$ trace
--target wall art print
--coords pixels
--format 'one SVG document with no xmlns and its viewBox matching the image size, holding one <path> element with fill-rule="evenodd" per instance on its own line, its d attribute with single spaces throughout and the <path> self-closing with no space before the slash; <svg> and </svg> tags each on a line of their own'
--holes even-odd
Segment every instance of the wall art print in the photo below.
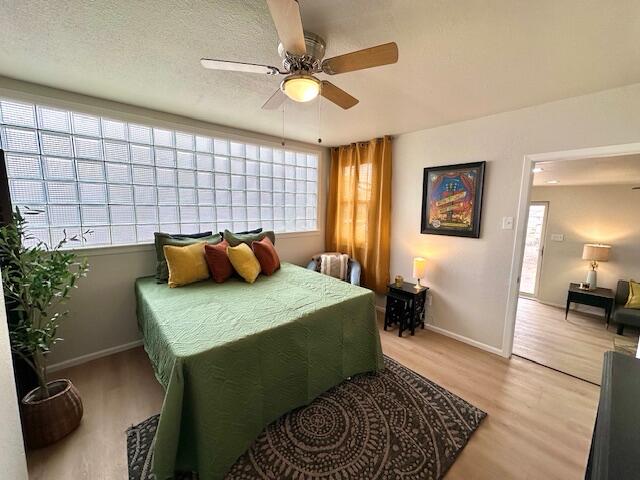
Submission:
<svg viewBox="0 0 640 480">
<path fill-rule="evenodd" d="M 424 168 L 423 187 L 423 197 L 421 227 L 421 233 L 479 238 L 485 165 L 485 161 L 472 163 Z"/>
</svg>

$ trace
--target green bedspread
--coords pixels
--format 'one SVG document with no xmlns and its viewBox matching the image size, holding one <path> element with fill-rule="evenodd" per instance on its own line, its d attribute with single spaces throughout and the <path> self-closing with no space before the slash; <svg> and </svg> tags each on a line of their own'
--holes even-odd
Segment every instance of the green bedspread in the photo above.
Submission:
<svg viewBox="0 0 640 480">
<path fill-rule="evenodd" d="M 144 344 L 158 378 L 166 392 L 155 442 L 154 471 L 159 480 L 171 478 L 174 471 L 198 471 L 202 480 L 220 479 L 264 427 L 286 412 L 310 402 L 321 393 L 354 374 L 382 369 L 383 361 L 375 317 L 374 297 L 371 291 L 286 263 L 271 277 L 262 276 L 252 285 L 233 278 L 222 284 L 206 281 L 181 288 L 171 289 L 150 277 L 138 279 L 136 285 L 138 323 L 144 336 Z"/>
</svg>

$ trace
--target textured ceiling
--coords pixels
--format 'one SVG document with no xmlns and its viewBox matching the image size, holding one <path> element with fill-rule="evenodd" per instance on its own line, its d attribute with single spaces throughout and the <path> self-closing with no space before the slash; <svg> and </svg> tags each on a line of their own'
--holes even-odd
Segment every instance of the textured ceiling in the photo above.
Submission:
<svg viewBox="0 0 640 480">
<path fill-rule="evenodd" d="M 470 0 L 460 1 L 428 0 L 300 0 L 304 26 L 327 40 L 327 57 L 391 41 L 398 42 L 400 57 L 399 64 L 332 77 L 333 82 L 361 100 L 348 112 L 322 100 L 320 131 L 326 146 L 388 134 L 402 133 L 634 83 L 640 82 L 640 2 L 636 0 Z M 106 0 L 91 2 L 80 0 L 0 0 L 0 75 L 221 124 L 276 135 L 282 133 L 282 114 L 259 109 L 277 87 L 279 79 L 249 74 L 207 71 L 198 64 L 201 56 L 279 65 L 276 33 L 264 1 Z M 313 142 L 319 133 L 317 101 L 306 104 L 287 103 L 285 130 L 286 137 Z"/>
<path fill-rule="evenodd" d="M 534 174 L 534 186 L 560 186 L 591 185 L 640 185 L 640 154 L 618 156 L 566 161 L 544 162 L 536 165 L 543 168 L 542 172 Z M 559 183 L 552 185 L 546 183 L 551 180 Z"/>
</svg>

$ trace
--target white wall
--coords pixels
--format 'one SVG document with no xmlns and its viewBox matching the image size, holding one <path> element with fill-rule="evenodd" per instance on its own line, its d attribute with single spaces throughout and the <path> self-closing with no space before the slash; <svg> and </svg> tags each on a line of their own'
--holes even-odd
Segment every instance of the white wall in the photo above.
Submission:
<svg viewBox="0 0 640 480">
<path fill-rule="evenodd" d="M 0 294 L 0 416 L 2 428 L 0 428 L 0 469 L 2 473 L 0 477 L 9 479 L 24 480 L 28 478 L 17 399 L 7 324 L 4 301 L 4 297 Z"/>
<path fill-rule="evenodd" d="M 609 262 L 601 262 L 598 269 L 598 286 L 615 290 L 618 279 L 640 278 L 640 191 L 632 191 L 630 185 L 601 186 L 571 186 L 533 187 L 531 197 L 531 201 L 547 201 L 549 205 L 544 253 L 541 272 L 538 299 L 543 302 L 563 306 L 565 302 L 568 283 L 585 281 L 586 274 L 589 269 L 589 262 L 581 260 L 584 243 L 601 243 L 613 245 Z M 551 240 L 551 234 L 564 234 L 564 241 L 560 242 Z"/>
<path fill-rule="evenodd" d="M 91 267 L 88 277 L 82 280 L 66 307 L 70 312 L 59 332 L 64 341 L 59 343 L 51 353 L 50 363 L 59 367 L 67 365 L 79 358 L 117 350 L 139 341 L 135 310 L 134 282 L 137 277 L 155 274 L 155 253 L 152 245 L 138 245 L 126 247 L 107 247 L 78 250 L 80 254 L 87 257 Z M 0 96 L 35 102 L 97 114 L 108 114 L 115 118 L 170 128 L 186 129 L 191 132 L 235 138 L 280 146 L 280 139 L 264 135 L 206 123 L 187 118 L 86 96 L 42 86 L 0 77 Z M 283 234 L 277 236 L 276 248 L 282 260 L 303 265 L 315 254 L 324 251 L 324 221 L 329 156 L 326 148 L 287 140 L 287 147 L 319 152 L 318 193 L 318 231 L 295 234 Z"/>
<path fill-rule="evenodd" d="M 529 154 L 636 142 L 640 141 L 640 83 L 630 86 L 611 90 L 398 136 L 394 141 L 392 217 L 391 278 L 399 273 L 410 279 L 412 256 L 426 256 L 428 263 L 427 284 L 431 287 L 433 300 L 429 321 L 435 328 L 495 352 L 502 351 L 510 273 L 514 244 L 515 230 L 501 230 L 502 216 L 517 216 L 524 155 Z M 487 160 L 481 238 L 477 239 L 420 234 L 422 175 L 423 167 Z"/>
</svg>

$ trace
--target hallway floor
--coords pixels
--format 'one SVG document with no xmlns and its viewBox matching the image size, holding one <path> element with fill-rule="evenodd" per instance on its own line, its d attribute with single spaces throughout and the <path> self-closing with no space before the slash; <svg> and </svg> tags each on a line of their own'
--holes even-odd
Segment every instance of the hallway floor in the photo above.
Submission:
<svg viewBox="0 0 640 480">
<path fill-rule="evenodd" d="M 616 346 L 630 346 L 638 343 L 638 332 L 627 328 L 624 337 L 616 335 L 616 330 L 613 324 L 607 330 L 604 318 L 590 314 L 570 310 L 566 321 L 563 309 L 543 304 L 531 299 L 520 297 L 518 304 L 513 350 L 514 354 L 599 385 L 601 380 L 602 363 L 604 352 L 614 350 Z"/>
</svg>

